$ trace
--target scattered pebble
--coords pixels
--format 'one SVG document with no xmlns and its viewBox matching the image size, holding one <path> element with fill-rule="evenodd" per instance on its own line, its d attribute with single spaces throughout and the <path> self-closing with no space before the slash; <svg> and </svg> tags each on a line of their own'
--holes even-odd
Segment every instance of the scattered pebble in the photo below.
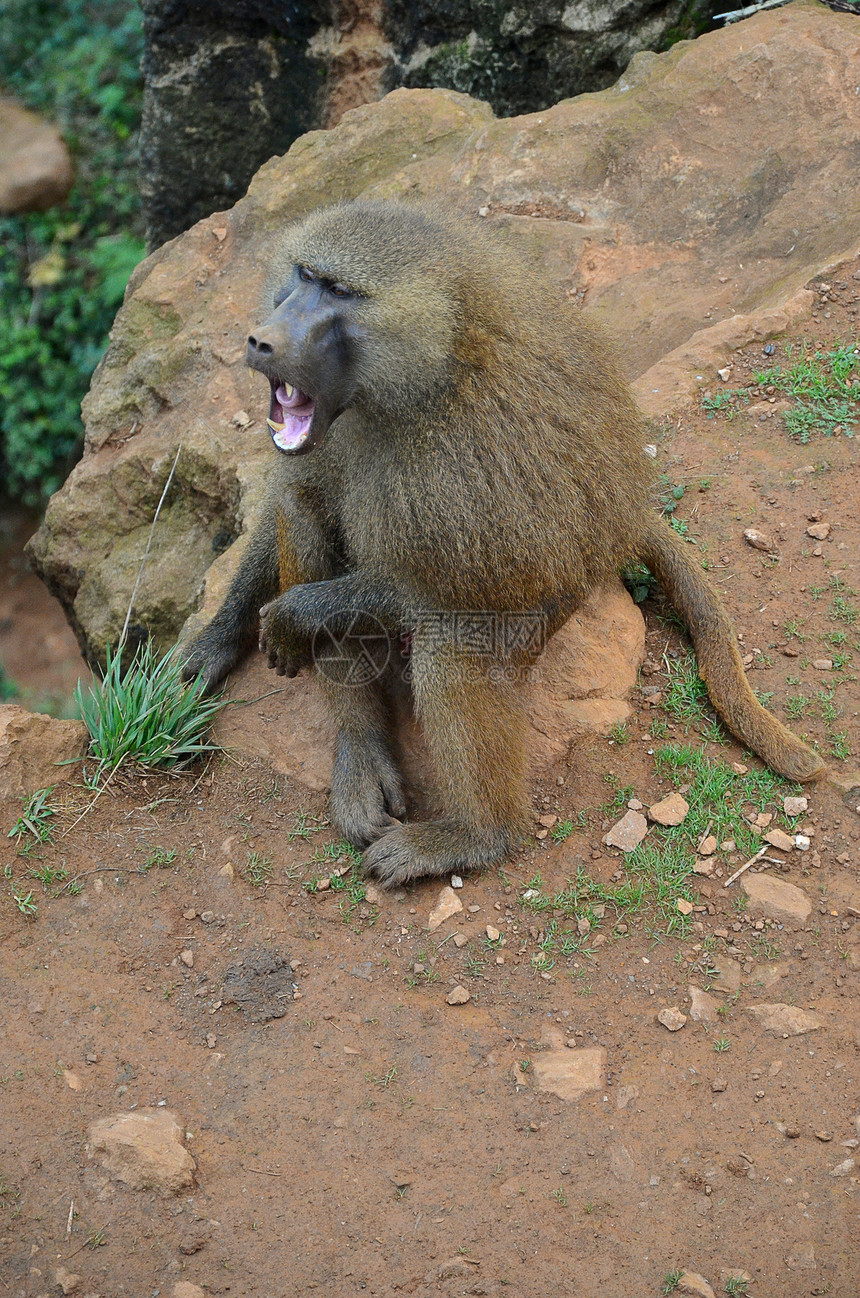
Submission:
<svg viewBox="0 0 860 1298">
<path fill-rule="evenodd" d="M 446 1003 L 451 1006 L 462 1005 L 468 1003 L 471 999 L 470 992 L 459 984 L 451 990 L 446 997 Z"/>
<path fill-rule="evenodd" d="M 645 838 L 648 828 L 648 823 L 644 815 L 637 811 L 629 811 L 613 826 L 603 838 L 602 842 L 608 846 L 614 846 L 626 853 L 633 851 Z"/>
<path fill-rule="evenodd" d="M 814 669 L 822 671 L 830 671 L 833 667 L 833 661 L 828 658 L 818 658 L 813 661 L 812 665 Z"/>
<path fill-rule="evenodd" d="M 816 522 L 807 527 L 806 533 L 815 540 L 822 541 L 827 539 L 831 532 L 831 525 L 823 521 L 821 522 Z"/>
<path fill-rule="evenodd" d="M 783 807 L 785 815 L 792 818 L 796 817 L 807 812 L 808 808 L 808 799 L 803 796 L 790 796 L 783 799 Z"/>
<path fill-rule="evenodd" d="M 778 548 L 774 540 L 769 535 L 752 528 L 744 530 L 743 536 L 747 544 L 761 551 L 771 554 L 778 553 Z"/>
<path fill-rule="evenodd" d="M 849 1175 L 854 1169 L 857 1161 L 852 1157 L 848 1157 L 832 1169 L 830 1173 L 831 1177 L 841 1177 Z"/>
<path fill-rule="evenodd" d="M 428 919 L 428 930 L 432 932 L 439 928 L 447 919 L 463 910 L 463 905 L 450 886 L 446 886 L 441 891 L 434 906 L 430 912 Z"/>
<path fill-rule="evenodd" d="M 704 1277 L 697 1273 L 683 1271 L 677 1283 L 677 1293 L 691 1295 L 695 1298 L 716 1298 L 715 1292 L 711 1286 Z"/>
<path fill-rule="evenodd" d="M 779 850 L 788 852 L 794 849 L 794 839 L 779 828 L 773 828 L 764 835 L 765 842 Z"/>
<path fill-rule="evenodd" d="M 180 961 L 188 968 L 193 968 L 194 962 L 194 955 L 192 950 L 187 949 L 180 952 Z"/>
<path fill-rule="evenodd" d="M 457 875 L 452 875 L 450 883 L 451 888 L 457 890 L 463 888 L 463 878 Z"/>
<path fill-rule="evenodd" d="M 718 845 L 716 837 L 712 835 L 707 835 L 699 845 L 697 851 L 700 856 L 705 857 L 712 855 L 716 850 Z"/>
<path fill-rule="evenodd" d="M 769 1033 L 786 1037 L 800 1035 L 820 1029 L 824 1022 L 816 1015 L 792 1005 L 780 1003 L 751 1005 L 747 1007 L 747 1013 L 756 1020 L 759 1026 Z"/>
<path fill-rule="evenodd" d="M 462 933 L 457 933 L 453 935 L 453 943 L 458 949 L 468 944 L 469 939 L 467 935 Z"/>
<path fill-rule="evenodd" d="M 712 1093 L 721 1093 L 726 1091 L 728 1084 L 727 1079 L 720 1077 L 715 1077 L 711 1083 L 711 1089 Z"/>
<path fill-rule="evenodd" d="M 671 1032 L 675 1032 L 684 1027 L 687 1021 L 687 1016 L 682 1013 L 678 1007 L 667 1007 L 659 1011 L 657 1015 L 657 1021 Z"/>
<path fill-rule="evenodd" d="M 501 938 L 501 934 L 499 930 L 492 925 L 488 924 L 486 927 L 486 935 L 489 941 L 496 942 Z"/>
<path fill-rule="evenodd" d="M 673 792 L 660 801 L 652 805 L 648 811 L 648 819 L 664 826 L 674 826 L 682 823 L 689 812 L 689 805 L 679 792 Z"/>
<path fill-rule="evenodd" d="M 811 845 L 811 841 L 808 836 L 801 834 L 796 834 L 794 841 L 796 849 L 803 852 L 810 850 Z"/>
<path fill-rule="evenodd" d="M 765 872 L 760 874 L 746 874 L 741 881 L 741 886 L 748 899 L 748 912 L 751 917 L 760 917 L 797 927 L 805 925 L 812 911 L 812 903 L 805 890 Z"/>
</svg>

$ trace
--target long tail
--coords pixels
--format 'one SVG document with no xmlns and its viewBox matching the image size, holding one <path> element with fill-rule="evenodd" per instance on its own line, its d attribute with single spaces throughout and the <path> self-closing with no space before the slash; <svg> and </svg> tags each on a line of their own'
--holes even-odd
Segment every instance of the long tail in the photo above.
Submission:
<svg viewBox="0 0 860 1298">
<path fill-rule="evenodd" d="M 662 520 L 655 516 L 649 526 L 642 557 L 657 578 L 671 602 L 686 623 L 695 647 L 700 675 L 706 684 L 713 705 L 730 730 L 779 774 L 797 781 L 812 780 L 825 769 L 822 759 L 761 706 L 747 682 L 730 622 L 721 602 L 697 563 Z"/>
</svg>

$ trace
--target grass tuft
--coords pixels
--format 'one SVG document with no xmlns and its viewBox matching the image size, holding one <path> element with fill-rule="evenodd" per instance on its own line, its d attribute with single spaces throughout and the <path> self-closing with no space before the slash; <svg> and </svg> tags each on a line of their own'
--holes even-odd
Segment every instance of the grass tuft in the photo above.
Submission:
<svg viewBox="0 0 860 1298">
<path fill-rule="evenodd" d="M 176 646 L 160 657 L 150 640 L 137 650 L 128 666 L 123 666 L 122 645 L 115 652 L 107 651 L 107 665 L 102 679 L 85 692 L 79 683 L 75 691 L 75 698 L 91 737 L 91 750 L 99 764 L 98 774 L 114 769 L 125 760 L 147 767 L 181 769 L 202 754 L 218 748 L 206 736 L 213 719 L 226 702 L 221 696 L 205 697 L 202 678 L 186 684 L 182 677 L 183 663 Z"/>
</svg>

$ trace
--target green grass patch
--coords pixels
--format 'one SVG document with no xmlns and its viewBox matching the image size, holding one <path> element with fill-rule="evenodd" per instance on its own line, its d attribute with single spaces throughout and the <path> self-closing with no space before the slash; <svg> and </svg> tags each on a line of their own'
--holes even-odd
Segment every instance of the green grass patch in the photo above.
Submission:
<svg viewBox="0 0 860 1298">
<path fill-rule="evenodd" d="M 813 349 L 806 343 L 787 347 L 787 364 L 773 366 L 758 372 L 754 377 L 755 383 L 763 387 L 771 387 L 794 398 L 794 406 L 783 415 L 786 428 L 791 437 L 805 445 L 817 432 L 829 437 L 838 428 L 848 437 L 853 436 L 860 411 L 860 345 L 854 341 L 833 346 L 828 350 Z"/>
<path fill-rule="evenodd" d="M 201 755 L 215 750 L 218 746 L 207 737 L 212 721 L 227 702 L 219 695 L 205 697 L 202 678 L 186 683 L 182 678 L 183 660 L 176 646 L 160 657 L 150 640 L 139 647 L 126 667 L 123 663 L 123 649 L 109 650 L 103 678 L 85 691 L 79 682 L 74 696 L 91 737 L 91 751 L 98 764 L 97 778 L 126 761 L 146 767 L 181 769 Z"/>
</svg>

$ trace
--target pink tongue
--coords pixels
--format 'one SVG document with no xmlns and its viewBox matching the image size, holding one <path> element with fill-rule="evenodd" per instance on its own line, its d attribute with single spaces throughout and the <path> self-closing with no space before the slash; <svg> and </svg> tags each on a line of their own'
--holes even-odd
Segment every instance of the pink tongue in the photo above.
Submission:
<svg viewBox="0 0 860 1298">
<path fill-rule="evenodd" d="M 282 408 L 292 408 L 303 405 L 308 401 L 308 397 L 302 391 L 297 388 L 292 388 L 292 394 L 288 395 L 286 386 L 282 384 L 276 389 L 275 396 Z"/>
</svg>

